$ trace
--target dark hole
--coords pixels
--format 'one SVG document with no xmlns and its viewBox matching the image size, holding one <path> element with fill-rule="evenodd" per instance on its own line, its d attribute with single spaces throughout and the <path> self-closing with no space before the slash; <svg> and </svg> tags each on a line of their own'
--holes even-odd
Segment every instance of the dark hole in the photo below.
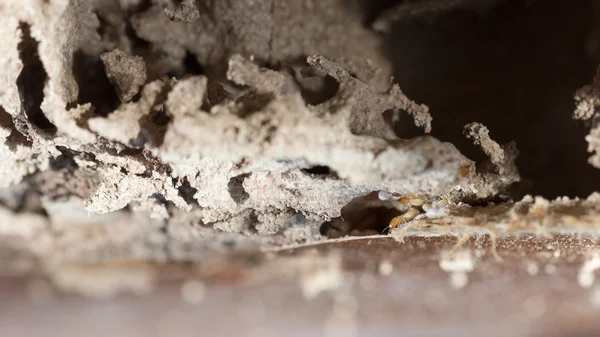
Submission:
<svg viewBox="0 0 600 337">
<path fill-rule="evenodd" d="M 77 163 L 75 162 L 73 153 L 68 149 L 62 146 L 57 146 L 57 149 L 61 154 L 55 158 L 50 158 L 50 167 L 54 170 L 67 170 L 71 172 L 76 170 L 78 167 Z"/>
<path fill-rule="evenodd" d="M 130 21 L 127 21 L 125 28 L 125 34 L 130 42 L 132 50 L 132 55 L 142 55 L 150 49 L 151 45 L 149 42 L 141 38 L 137 35 L 133 26 Z M 137 13 L 146 10 L 145 5 L 143 9 L 134 11 Z M 148 7 L 149 8 L 151 4 L 149 4 Z"/>
<path fill-rule="evenodd" d="M 114 87 L 110 82 L 106 74 L 103 63 L 99 58 L 95 58 L 85 54 L 81 50 L 74 53 L 73 66 L 73 73 L 79 86 L 78 104 L 91 103 L 95 108 L 95 112 L 99 115 L 106 116 L 113 111 L 119 106 L 120 101 Z"/>
<path fill-rule="evenodd" d="M 302 96 L 307 103 L 311 105 L 317 105 L 325 102 L 334 97 L 339 90 L 340 84 L 332 77 L 328 75 L 324 77 L 314 76 L 299 79 L 295 79 L 300 86 Z"/>
<path fill-rule="evenodd" d="M 17 129 L 15 125 L 11 115 L 0 105 L 0 126 L 11 130 L 11 133 L 6 141 L 6 145 L 8 145 L 10 150 L 15 150 L 16 146 L 23 145 L 28 147 L 32 147 L 32 142 L 24 135 L 19 131 Z"/>
<path fill-rule="evenodd" d="M 236 203 L 240 204 L 244 202 L 249 198 L 249 194 L 245 190 L 243 186 L 244 180 L 251 175 L 249 172 L 248 174 L 244 174 L 231 178 L 228 184 L 228 191 L 231 197 Z"/>
<path fill-rule="evenodd" d="M 196 199 L 194 197 L 198 190 L 190 185 L 190 184 L 187 178 L 184 178 L 183 182 L 181 184 L 178 189 L 179 193 L 178 194 L 189 204 L 198 204 Z"/>
<path fill-rule="evenodd" d="M 164 109 L 159 109 L 161 110 L 154 111 L 152 117 L 152 119 L 153 123 L 159 126 L 163 126 L 168 124 L 171 118 L 165 113 Z"/>
<path fill-rule="evenodd" d="M 55 127 L 46 117 L 41 109 L 41 105 L 44 98 L 43 88 L 48 77 L 39 56 L 38 43 L 31 35 L 29 24 L 21 22 L 19 26 L 22 33 L 22 40 L 18 45 L 19 55 L 23 64 L 23 68 L 16 81 L 20 97 L 24 111 L 29 121 L 38 128 L 52 132 L 57 131 Z"/>
<path fill-rule="evenodd" d="M 517 162 L 521 174 L 530 188 L 526 192 L 552 198 L 563 195 L 585 197 L 594 191 L 600 183 L 600 171 L 587 164 L 586 128 L 571 121 L 571 115 L 574 109 L 574 91 L 592 81 L 600 56 L 589 51 L 587 39 L 594 23 L 592 1 L 586 0 L 574 2 L 551 0 L 531 2 L 508 0 L 498 2 L 483 11 L 470 10 L 466 7 L 439 13 L 435 17 L 406 19 L 395 24 L 387 38 L 387 52 L 394 66 L 394 78 L 410 98 L 428 105 L 434 120 L 432 135 L 455 145 L 467 156 L 478 161 L 485 160 L 485 155 L 462 135 L 463 125 L 474 121 L 481 122 L 490 129 L 490 135 L 501 144 L 514 140 L 520 152 Z"/>
<path fill-rule="evenodd" d="M 121 150 L 119 154 L 123 156 L 129 156 L 134 157 L 139 155 L 143 153 L 143 149 L 141 149 L 127 148 L 127 147 L 122 150 Z"/>
<path fill-rule="evenodd" d="M 303 169 L 301 170 L 304 172 L 308 174 L 315 175 L 330 175 L 334 173 L 328 166 L 324 166 L 316 165 L 318 166 L 313 166 L 309 168 Z"/>
<path fill-rule="evenodd" d="M 423 129 L 416 126 L 412 117 L 406 112 L 401 110 L 402 111 L 395 112 L 391 110 L 384 111 L 384 119 L 388 125 L 392 125 L 395 133 L 399 138 L 404 139 L 409 139 L 424 135 L 425 134 Z"/>
<path fill-rule="evenodd" d="M 370 194 L 354 199 L 341 209 L 341 216 L 323 224 L 320 229 L 321 234 L 333 238 L 349 235 L 354 236 L 381 234 L 385 233 L 391 220 L 400 213 L 397 209 L 393 208 L 389 203 L 379 200 L 377 191 Z"/>
<path fill-rule="evenodd" d="M 188 51 L 186 51 L 186 54 L 184 60 L 184 66 L 185 72 L 186 74 L 199 75 L 204 74 L 204 70 L 202 66 L 197 60 L 196 56 Z"/>
<path fill-rule="evenodd" d="M 161 203 L 163 204 L 167 204 L 168 202 L 164 195 L 160 193 L 154 193 L 154 194 L 150 196 L 155 199 Z"/>
</svg>

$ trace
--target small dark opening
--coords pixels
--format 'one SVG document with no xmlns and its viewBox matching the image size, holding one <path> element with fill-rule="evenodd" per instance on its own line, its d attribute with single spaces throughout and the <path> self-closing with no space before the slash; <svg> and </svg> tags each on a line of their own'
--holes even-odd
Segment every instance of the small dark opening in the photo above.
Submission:
<svg viewBox="0 0 600 337">
<path fill-rule="evenodd" d="M 302 169 L 302 171 L 308 174 L 315 175 L 330 175 L 334 173 L 328 166 L 324 166 L 316 165 L 318 166 L 309 167 L 311 168 Z"/>
<path fill-rule="evenodd" d="M 17 130 L 11 115 L 0 105 L 0 126 L 11 130 L 11 133 L 6 141 L 6 145 L 8 145 L 10 150 L 14 150 L 19 145 L 23 145 L 28 147 L 32 147 L 32 143 L 27 137 Z"/>
<path fill-rule="evenodd" d="M 251 175 L 249 172 L 248 174 L 244 174 L 231 178 L 228 184 L 228 191 L 231 197 L 236 203 L 241 204 L 245 202 L 250 196 L 245 190 L 243 186 L 243 181 Z"/>
<path fill-rule="evenodd" d="M 167 125 L 170 121 L 171 119 L 165 111 L 164 109 L 160 109 L 152 112 L 152 119 L 153 123 L 159 126 L 163 126 Z"/>
<path fill-rule="evenodd" d="M 301 94 L 306 103 L 312 105 L 317 105 L 325 102 L 333 98 L 339 92 L 340 84 L 332 77 L 328 75 L 324 77 L 314 76 L 295 80 L 299 85 L 301 89 Z"/>
<path fill-rule="evenodd" d="M 415 125 L 414 120 L 406 111 L 400 110 L 401 111 L 386 110 L 383 115 L 385 120 L 388 125 L 392 125 L 394 131 L 399 138 L 404 139 L 409 139 L 424 135 L 425 133 L 423 129 Z"/>
<path fill-rule="evenodd" d="M 321 234 L 331 238 L 341 237 L 346 235 L 355 236 L 382 234 L 386 233 L 390 222 L 394 217 L 399 215 L 400 211 L 393 207 L 387 202 L 379 200 L 377 191 L 361 197 L 356 198 L 343 207 L 341 211 L 341 217 L 336 218 L 321 225 L 320 230 Z"/>
<path fill-rule="evenodd" d="M 180 197 L 181 197 L 189 204 L 193 204 L 198 205 L 197 201 L 194 197 L 194 196 L 198 191 L 196 188 L 192 187 L 189 181 L 186 176 L 181 184 L 178 189 L 178 193 Z"/>
<path fill-rule="evenodd" d="M 131 43 L 132 51 L 134 55 L 138 55 L 139 53 L 149 49 L 151 44 L 147 41 L 139 37 L 130 21 L 127 21 L 125 28 L 125 34 Z"/>
<path fill-rule="evenodd" d="M 95 58 L 85 54 L 81 51 L 76 51 L 74 55 L 73 64 L 73 73 L 79 86 L 78 104 L 91 103 L 95 109 L 95 113 L 101 116 L 106 116 L 117 108 L 120 104 L 120 100 L 114 87 L 110 82 L 104 68 L 104 64 L 99 58 Z"/>
<path fill-rule="evenodd" d="M 160 202 L 162 204 L 166 204 L 170 203 L 168 201 L 163 194 L 159 193 L 155 193 L 151 195 L 151 198 L 153 198 Z"/>
<path fill-rule="evenodd" d="M 50 167 L 54 170 L 66 170 L 71 172 L 75 171 L 78 167 L 77 163 L 75 162 L 73 153 L 68 149 L 62 146 L 57 146 L 57 150 L 61 153 L 59 156 L 50 159 Z"/>
<path fill-rule="evenodd" d="M 44 87 L 48 77 L 43 64 L 39 56 L 39 52 L 38 48 L 39 42 L 32 37 L 29 24 L 21 22 L 19 26 L 22 34 L 22 39 L 18 45 L 19 56 L 23 64 L 23 68 L 16 81 L 23 109 L 28 119 L 32 124 L 41 129 L 52 132 L 56 131 L 56 127 L 48 120 L 41 109 L 41 105 L 44 98 Z"/>
<path fill-rule="evenodd" d="M 186 54 L 184 60 L 184 64 L 185 74 L 197 75 L 201 75 L 205 73 L 203 68 L 202 66 L 197 60 L 196 56 L 188 51 L 186 51 Z"/>
</svg>

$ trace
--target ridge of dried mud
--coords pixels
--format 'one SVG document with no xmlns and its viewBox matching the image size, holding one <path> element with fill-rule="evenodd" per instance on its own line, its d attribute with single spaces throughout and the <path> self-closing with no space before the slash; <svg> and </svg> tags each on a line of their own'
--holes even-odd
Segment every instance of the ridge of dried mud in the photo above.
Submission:
<svg viewBox="0 0 600 337">
<path fill-rule="evenodd" d="M 425 212 L 390 234 L 398 239 L 414 234 L 482 235 L 499 236 L 506 234 L 598 233 L 599 198 L 547 200 L 535 196 L 511 203 L 505 195 L 508 188 L 520 179 L 514 161 L 518 153 L 515 143 L 497 144 L 486 127 L 476 122 L 465 126 L 465 136 L 482 148 L 490 160 L 476 165 L 453 146 L 426 135 L 410 139 L 398 139 L 385 114 L 407 112 L 425 133 L 436 127 L 425 102 L 414 102 L 401 91 L 402 83 L 390 85 L 390 66 L 380 52 L 380 36 L 362 26 L 362 18 L 339 0 L 315 1 L 312 7 L 289 1 L 217 1 L 203 8 L 193 1 L 68 1 L 8 0 L 0 3 L 0 138 L 0 234 L 10 258 L 12 250 L 27 254 L 25 265 L 40 264 L 50 269 L 63 263 L 125 259 L 195 261 L 205 252 L 252 249 L 324 242 L 320 224 L 331 221 L 359 221 L 344 215 L 343 207 L 380 190 L 399 195 L 418 195 L 437 205 L 436 212 Z M 591 120 L 590 150 L 598 151 L 597 111 L 600 91 L 596 82 L 578 92 L 576 118 Z M 438 8 L 417 6 L 389 12 L 380 20 L 390 20 L 409 12 Z M 387 200 L 374 200 L 372 206 L 399 210 Z M 597 153 L 589 161 L 600 168 Z M 326 33 L 318 27 L 328 21 Z M 306 20 L 300 30 L 298 20 Z"/>
</svg>

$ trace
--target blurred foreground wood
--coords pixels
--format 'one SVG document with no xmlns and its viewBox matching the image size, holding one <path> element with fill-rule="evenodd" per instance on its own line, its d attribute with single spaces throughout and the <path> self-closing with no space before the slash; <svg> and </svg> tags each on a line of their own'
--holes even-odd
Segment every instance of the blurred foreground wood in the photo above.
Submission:
<svg viewBox="0 0 600 337">
<path fill-rule="evenodd" d="M 600 267 L 600 245 L 597 239 L 561 236 L 549 240 L 525 236 L 498 240 L 497 257 L 491 252 L 489 239 L 472 239 L 454 250 L 457 239 L 449 237 L 409 237 L 403 245 L 390 238 L 366 238 L 269 253 L 243 253 L 207 259 L 206 263 L 183 265 L 152 265 L 155 275 L 151 291 L 140 294 L 122 294 L 109 299 L 97 299 L 56 290 L 42 275 L 6 277 L 0 281 L 0 328 L 2 336 L 126 336 L 130 337 L 171 336 L 421 336 L 600 336 L 600 282 L 595 282 L 594 271 Z"/>
</svg>

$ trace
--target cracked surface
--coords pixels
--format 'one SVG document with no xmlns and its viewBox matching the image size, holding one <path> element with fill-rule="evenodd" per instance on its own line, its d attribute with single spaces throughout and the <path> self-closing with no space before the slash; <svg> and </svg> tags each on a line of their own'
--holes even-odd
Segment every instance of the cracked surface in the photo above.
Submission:
<svg viewBox="0 0 600 337">
<path fill-rule="evenodd" d="M 455 146 L 427 135 L 403 139 L 394 130 L 400 114 L 407 114 L 424 133 L 446 126 L 435 124 L 426 102 L 416 102 L 401 90 L 403 83 L 390 82 L 391 67 L 381 51 L 382 38 L 363 24 L 363 14 L 341 0 L 311 2 L 270 0 L 246 1 L 73 1 L 10 0 L 0 3 L 0 151 L 0 234 L 20 239 L 17 246 L 45 268 L 88 261 L 135 258 L 152 261 L 198 261 L 204 252 L 321 242 L 321 225 L 327 222 L 342 234 L 374 234 L 384 220 L 403 208 L 375 198 L 378 191 L 399 195 L 420 196 L 428 205 L 391 233 L 400 238 L 413 230 L 459 234 L 467 233 L 557 232 L 566 228 L 577 232 L 581 224 L 593 223 L 584 230 L 595 231 L 597 199 L 548 201 L 535 197 L 511 204 L 508 189 L 520 179 L 515 161 L 518 152 L 514 143 L 498 144 L 483 123 L 466 124 L 464 135 L 482 149 L 489 159 L 478 164 L 463 155 Z M 596 115 L 598 92 L 596 82 L 577 93 L 575 118 L 591 120 L 590 150 L 597 151 L 599 142 Z M 463 2 L 428 1 L 402 6 L 403 15 L 382 14 L 382 20 L 395 20 L 420 8 L 432 13 Z M 387 213 L 380 217 L 364 216 L 362 209 Z M 56 282 L 69 288 L 69 280 L 58 277 Z M 600 168 L 596 153 L 589 162 Z M 67 268 L 67 274 L 81 271 Z"/>
<path fill-rule="evenodd" d="M 40 203 L 51 223 L 58 223 L 84 210 L 93 218 L 123 212 L 158 226 L 183 227 L 182 233 L 193 230 L 175 220 L 187 213 L 187 220 L 211 230 L 271 237 L 269 240 L 318 240 L 318 223 L 339 216 L 342 207 L 357 197 L 382 189 L 398 193 L 445 194 L 460 185 L 459 168 L 472 163 L 451 146 L 428 136 L 404 141 L 398 138 L 383 118 L 384 111 L 407 111 L 421 128 L 431 130 L 431 118 L 425 105 L 415 103 L 404 95 L 397 84 L 384 91 L 376 75 L 388 71 L 375 46 L 366 44 L 339 63 L 341 40 L 321 36 L 318 43 L 308 43 L 321 19 L 331 20 L 331 35 L 343 28 L 345 38 L 376 42 L 376 37 L 356 23 L 352 13 L 333 0 L 321 2 L 313 8 L 277 1 L 236 2 L 226 6 L 221 2 L 199 9 L 192 2 L 160 3 L 128 13 L 126 5 L 77 1 L 64 4 L 29 1 L 21 7 L 15 2 L 5 2 L 0 11 L 3 28 L 2 47 L 7 51 L 1 61 L 8 71 L 3 74 L 2 112 L 4 188 L 22 183 L 39 192 Z M 90 64 L 100 64 L 118 99 L 113 111 L 105 111 L 79 96 L 87 70 L 72 66 L 76 55 Z M 162 51 L 176 52 L 181 48 L 205 69 L 205 75 L 169 77 L 171 69 L 156 67 Z M 306 84 L 316 93 L 331 84 L 327 77 L 339 82 L 335 92 L 314 106 L 303 99 Z M 290 17 L 296 10 L 316 15 L 299 31 L 273 30 L 273 24 L 294 25 Z M 184 71 L 189 67 L 181 57 L 170 58 Z M 327 174 L 310 173 L 311 167 L 327 167 Z M 218 101 L 206 95 L 211 89 L 220 91 Z M 123 28 L 123 20 L 128 20 L 135 33 Z M 51 36 L 48 26 L 65 34 Z M 261 16 L 244 15 L 261 8 Z M 330 16 L 333 9 L 346 15 Z M 294 230 L 304 225 L 314 230 Z M 267 61 L 274 69 L 262 66 Z M 327 54 L 307 57 L 316 52 Z M 42 74 L 47 81 L 37 81 Z M 139 39 L 147 40 L 142 48 Z"/>
</svg>

